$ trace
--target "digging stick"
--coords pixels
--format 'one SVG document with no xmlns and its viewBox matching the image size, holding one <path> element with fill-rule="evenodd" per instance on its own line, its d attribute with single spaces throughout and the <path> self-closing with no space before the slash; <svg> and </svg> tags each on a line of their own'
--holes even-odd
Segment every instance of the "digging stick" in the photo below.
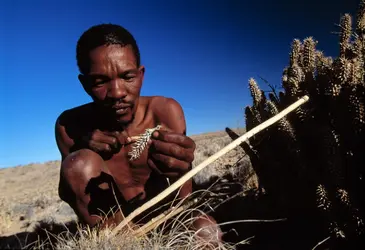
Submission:
<svg viewBox="0 0 365 250">
<path fill-rule="evenodd" d="M 136 237 L 140 236 L 147 233 L 153 229 L 157 227 L 169 219 L 187 209 L 199 200 L 195 199 L 193 201 L 189 202 L 178 207 L 174 207 L 165 212 L 164 212 L 152 219 L 147 223 L 140 228 L 134 231 L 133 234 Z"/>
<path fill-rule="evenodd" d="M 117 226 L 112 230 L 111 235 L 112 236 L 116 235 L 120 230 L 137 216 L 146 210 L 150 208 L 156 204 L 176 190 L 200 171 L 212 163 L 238 146 L 245 141 L 261 131 L 272 125 L 291 112 L 308 101 L 309 97 L 306 95 L 299 99 L 294 103 L 289 106 L 276 115 L 272 117 L 267 120 L 244 134 L 208 158 L 188 172 L 175 182 L 159 194 L 132 212 Z"/>
</svg>

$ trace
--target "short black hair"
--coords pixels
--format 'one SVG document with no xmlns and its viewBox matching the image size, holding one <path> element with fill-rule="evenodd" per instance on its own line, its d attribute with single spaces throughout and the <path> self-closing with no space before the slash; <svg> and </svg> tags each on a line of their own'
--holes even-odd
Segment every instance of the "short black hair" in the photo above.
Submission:
<svg viewBox="0 0 365 250">
<path fill-rule="evenodd" d="M 100 46 L 105 45 L 120 44 L 118 45 L 125 46 L 129 45 L 132 47 L 135 57 L 138 68 L 140 65 L 140 52 L 134 37 L 128 30 L 123 27 L 119 25 L 113 24 L 100 24 L 91 27 L 82 34 L 77 43 L 76 54 L 77 64 L 80 72 L 83 73 L 87 72 L 89 52 L 94 49 Z"/>
</svg>

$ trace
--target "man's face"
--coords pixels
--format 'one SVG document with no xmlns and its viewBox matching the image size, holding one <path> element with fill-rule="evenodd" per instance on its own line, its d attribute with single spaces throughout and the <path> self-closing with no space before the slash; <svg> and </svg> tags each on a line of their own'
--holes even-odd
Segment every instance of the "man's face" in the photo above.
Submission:
<svg viewBox="0 0 365 250">
<path fill-rule="evenodd" d="M 89 70 L 86 75 L 80 75 L 79 78 L 85 89 L 99 107 L 111 118 L 121 124 L 126 124 L 132 121 L 137 107 L 144 74 L 144 66 L 138 67 L 136 61 L 133 50 L 130 46 L 110 45 L 108 46 L 101 46 L 96 48 L 89 53 L 89 59 L 90 61 Z"/>
</svg>

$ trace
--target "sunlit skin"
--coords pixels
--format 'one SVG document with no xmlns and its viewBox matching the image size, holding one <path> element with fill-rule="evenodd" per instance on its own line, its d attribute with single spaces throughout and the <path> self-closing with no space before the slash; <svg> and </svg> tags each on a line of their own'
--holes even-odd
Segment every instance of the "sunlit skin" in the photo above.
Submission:
<svg viewBox="0 0 365 250">
<path fill-rule="evenodd" d="M 95 48 L 89 54 L 89 71 L 79 75 L 79 79 L 84 89 L 92 98 L 93 102 L 65 111 L 57 119 L 55 132 L 57 144 L 62 157 L 60 176 L 59 191 L 60 198 L 68 203 L 79 217 L 80 221 L 91 226 L 118 224 L 123 218 L 120 211 L 105 221 L 101 221 L 100 209 L 107 213 L 111 207 L 115 205 L 115 196 L 125 215 L 134 209 L 164 190 L 168 185 L 167 178 L 171 183 L 191 169 L 192 162 L 194 158 L 195 142 L 186 135 L 186 124 L 183 110 L 179 103 L 173 99 L 159 96 L 140 96 L 145 71 L 145 67 L 136 65 L 136 59 L 130 46 L 110 45 Z M 148 148 L 137 160 L 130 162 L 127 155 L 131 148 L 130 137 L 143 133 L 145 129 L 154 127 L 159 124 L 163 126 L 160 132 L 154 132 Z M 192 184 L 191 179 L 183 185 L 178 194 L 178 198 L 184 198 L 192 192 Z M 197 220 L 195 224 L 196 229 L 216 222 L 209 216 L 208 220 L 204 219 Z"/>
</svg>

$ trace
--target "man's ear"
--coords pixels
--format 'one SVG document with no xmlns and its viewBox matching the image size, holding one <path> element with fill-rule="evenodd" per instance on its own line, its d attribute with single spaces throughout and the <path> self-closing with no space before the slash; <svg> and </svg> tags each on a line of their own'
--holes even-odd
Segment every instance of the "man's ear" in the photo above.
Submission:
<svg viewBox="0 0 365 250">
<path fill-rule="evenodd" d="M 139 69 L 141 76 L 141 81 L 143 81 L 145 72 L 145 68 L 142 64 L 139 68 Z"/>
<path fill-rule="evenodd" d="M 78 77 L 79 80 L 87 94 L 91 96 L 91 92 L 90 85 L 89 85 L 85 76 L 86 75 L 79 74 Z"/>
</svg>

